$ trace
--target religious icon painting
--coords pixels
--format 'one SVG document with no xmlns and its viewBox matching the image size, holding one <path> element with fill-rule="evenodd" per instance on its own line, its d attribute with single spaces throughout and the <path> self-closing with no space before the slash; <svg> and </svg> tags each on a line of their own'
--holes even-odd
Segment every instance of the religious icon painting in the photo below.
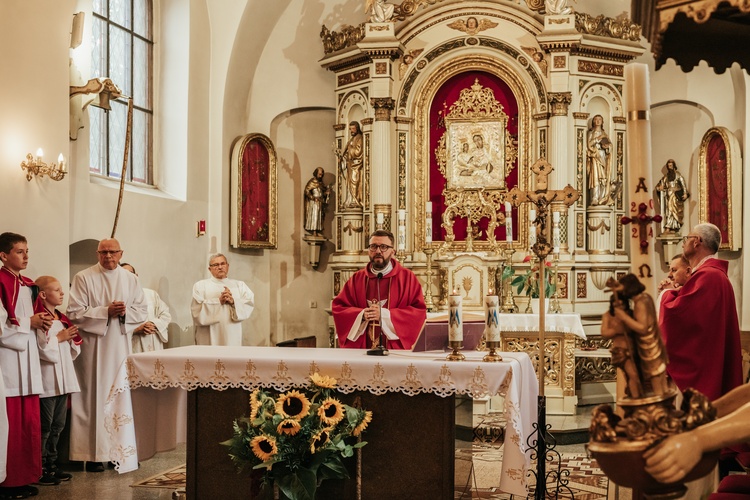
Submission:
<svg viewBox="0 0 750 500">
<path fill-rule="evenodd" d="M 277 179 L 276 175 L 277 159 L 274 145 L 268 137 L 262 134 L 254 133 L 240 138 L 233 147 L 231 165 L 231 175 L 230 244 L 236 248 L 277 248 Z"/>
<path fill-rule="evenodd" d="M 702 140 L 699 152 L 699 189 L 700 193 L 699 212 L 699 223 L 709 222 L 717 226 L 722 234 L 721 250 L 737 250 L 741 248 L 742 200 L 742 161 L 738 141 L 730 131 L 723 127 L 713 127 L 707 131 Z"/>
</svg>

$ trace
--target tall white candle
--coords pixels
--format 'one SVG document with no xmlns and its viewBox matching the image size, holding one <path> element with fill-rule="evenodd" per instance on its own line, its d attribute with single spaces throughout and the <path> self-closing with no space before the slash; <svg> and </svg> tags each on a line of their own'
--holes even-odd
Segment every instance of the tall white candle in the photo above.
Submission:
<svg viewBox="0 0 750 500">
<path fill-rule="evenodd" d="M 406 220 L 406 216 L 405 211 L 406 210 L 400 209 L 398 211 L 398 220 L 400 221 L 404 221 Z"/>
<path fill-rule="evenodd" d="M 378 212 L 376 215 L 376 221 L 378 225 L 383 225 L 384 221 L 384 215 L 382 212 Z"/>
<path fill-rule="evenodd" d="M 512 216 L 511 205 L 507 200 L 504 204 L 505 213 L 506 242 L 511 244 L 513 240 L 512 231 Z"/>
<path fill-rule="evenodd" d="M 398 223 L 397 247 L 397 251 L 405 251 L 405 243 L 406 235 L 405 220 L 399 220 Z"/>
<path fill-rule="evenodd" d="M 462 301 L 462 298 L 455 289 L 452 295 L 449 296 L 449 340 L 454 342 L 463 341 Z"/>
<path fill-rule="evenodd" d="M 485 339 L 489 342 L 500 342 L 499 310 L 499 297 L 493 294 L 491 289 L 485 299 L 485 315 L 486 319 L 485 330 Z"/>
<path fill-rule="evenodd" d="M 425 241 L 428 245 L 432 243 L 433 233 L 432 235 L 433 231 L 432 219 L 431 215 L 428 215 L 425 221 Z"/>
<path fill-rule="evenodd" d="M 431 201 L 427 201 L 425 207 L 427 215 L 432 213 L 432 203 Z"/>
<path fill-rule="evenodd" d="M 555 211 L 552 213 L 553 219 L 553 232 L 552 236 L 553 244 L 553 254 L 559 254 L 560 250 L 560 213 Z"/>
</svg>

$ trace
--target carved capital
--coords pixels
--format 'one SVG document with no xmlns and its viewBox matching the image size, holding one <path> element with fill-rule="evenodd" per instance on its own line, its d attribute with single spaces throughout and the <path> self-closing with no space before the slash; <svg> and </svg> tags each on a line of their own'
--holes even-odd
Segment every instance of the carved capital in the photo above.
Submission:
<svg viewBox="0 0 750 500">
<path fill-rule="evenodd" d="M 378 98 L 374 97 L 369 100 L 374 109 L 375 113 L 375 121 L 390 121 L 391 112 L 395 106 L 395 100 L 389 97 Z"/>
<path fill-rule="evenodd" d="M 572 96 L 571 92 L 550 92 L 548 95 L 552 116 L 567 116 L 568 112 L 568 108 L 572 100 Z"/>
</svg>

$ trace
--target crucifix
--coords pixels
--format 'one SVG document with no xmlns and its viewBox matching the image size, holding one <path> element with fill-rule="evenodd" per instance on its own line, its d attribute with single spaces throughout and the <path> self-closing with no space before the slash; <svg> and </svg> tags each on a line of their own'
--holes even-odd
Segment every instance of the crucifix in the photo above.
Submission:
<svg viewBox="0 0 750 500">
<path fill-rule="evenodd" d="M 633 226 L 633 237 L 636 237 L 636 230 L 637 232 L 637 236 L 640 240 L 639 245 L 641 254 L 648 254 L 648 249 L 649 245 L 648 240 L 649 236 L 653 237 L 653 228 L 647 226 L 653 222 L 658 223 L 662 221 L 662 217 L 658 215 L 649 216 L 646 212 L 648 208 L 645 202 L 638 205 L 638 215 L 632 218 L 625 216 L 621 218 L 621 224 L 626 225 L 632 223 L 638 225 L 638 230 Z"/>
<path fill-rule="evenodd" d="M 531 250 L 539 260 L 539 332 L 538 355 L 538 377 L 539 383 L 538 418 L 536 432 L 536 449 L 537 461 L 535 499 L 544 499 L 546 495 L 546 486 L 547 476 L 545 470 L 547 451 L 546 401 L 544 389 L 544 383 L 546 370 L 545 347 L 545 309 L 544 304 L 546 279 L 544 262 L 553 249 L 549 233 L 547 219 L 549 212 L 549 208 L 552 203 L 569 207 L 579 199 L 580 193 L 570 185 L 565 186 L 562 190 L 548 190 L 548 176 L 554 170 L 551 164 L 541 157 L 529 168 L 536 174 L 534 190 L 522 191 L 516 186 L 509 191 L 506 199 L 517 208 L 523 203 L 531 203 L 535 206 L 536 216 L 530 229 L 534 236 L 535 243 L 531 246 Z"/>
</svg>

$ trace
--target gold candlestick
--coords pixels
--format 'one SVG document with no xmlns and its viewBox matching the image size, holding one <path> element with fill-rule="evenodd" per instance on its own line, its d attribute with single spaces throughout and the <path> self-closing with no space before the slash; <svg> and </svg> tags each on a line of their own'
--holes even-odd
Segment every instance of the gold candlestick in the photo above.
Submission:
<svg viewBox="0 0 750 500">
<path fill-rule="evenodd" d="M 513 277 L 511 276 L 506 279 L 501 278 L 501 282 L 503 301 L 501 309 L 502 313 L 515 313 L 519 311 L 519 309 L 515 302 L 513 294 L 511 282 Z M 512 268 L 512 256 L 514 252 L 513 248 L 509 245 L 503 248 L 503 255 L 504 259 L 503 266 L 503 273 L 506 268 Z"/>
<path fill-rule="evenodd" d="M 562 309 L 559 300 L 559 286 L 558 276 L 559 254 L 554 254 L 553 263 L 553 281 L 555 285 L 555 290 L 552 296 L 550 303 L 550 313 L 562 313 Z"/>
<path fill-rule="evenodd" d="M 496 351 L 496 349 L 499 349 L 501 342 L 497 341 L 487 341 L 486 344 L 489 349 L 489 353 L 483 357 L 483 362 L 499 362 L 504 360 Z"/>
<path fill-rule="evenodd" d="M 430 246 L 426 246 L 423 250 L 427 258 L 426 280 L 425 293 L 425 302 L 426 308 L 428 312 L 434 312 L 436 308 L 433 302 L 432 289 L 432 278 L 433 274 L 432 267 L 432 256 L 435 250 Z"/>
</svg>

